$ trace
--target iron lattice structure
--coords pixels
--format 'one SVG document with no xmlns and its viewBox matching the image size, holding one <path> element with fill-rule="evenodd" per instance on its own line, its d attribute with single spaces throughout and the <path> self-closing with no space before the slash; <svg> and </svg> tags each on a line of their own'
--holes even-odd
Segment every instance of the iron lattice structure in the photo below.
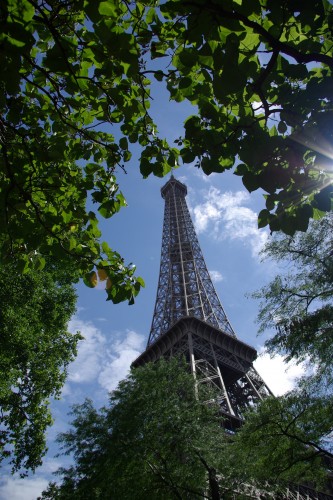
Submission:
<svg viewBox="0 0 333 500">
<path fill-rule="evenodd" d="M 235 337 L 235 335 L 218 297 L 206 266 L 186 202 L 185 197 L 187 193 L 187 187 L 172 177 L 161 190 L 162 196 L 165 200 L 165 204 L 160 271 L 156 302 L 148 344 L 150 345 L 182 317 L 187 316 L 193 316 Z"/>
<path fill-rule="evenodd" d="M 187 192 L 187 187 L 172 176 L 161 190 L 165 203 L 160 272 L 157 294 L 151 329 L 146 350 L 132 365 L 136 366 L 165 357 L 178 355 L 185 356 L 197 383 L 198 392 L 202 384 L 208 384 L 217 389 L 219 405 L 225 420 L 225 427 L 232 429 L 238 428 L 243 420 L 244 411 L 272 393 L 252 365 L 257 355 L 254 348 L 238 340 L 221 304 L 206 266 L 203 256 L 185 199 Z"/>
</svg>

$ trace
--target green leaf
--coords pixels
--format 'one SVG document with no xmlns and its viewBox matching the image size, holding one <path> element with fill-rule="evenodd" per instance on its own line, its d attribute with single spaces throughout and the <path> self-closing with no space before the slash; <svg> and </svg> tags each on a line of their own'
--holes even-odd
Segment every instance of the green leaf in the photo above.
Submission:
<svg viewBox="0 0 333 500">
<path fill-rule="evenodd" d="M 191 163 L 195 160 L 196 156 L 194 152 L 186 148 L 182 148 L 184 149 L 180 150 L 180 155 L 184 163 Z"/>
<path fill-rule="evenodd" d="M 192 67 L 196 64 L 198 57 L 198 56 L 197 52 L 193 49 L 186 49 L 181 51 L 178 55 L 178 57 L 183 66 L 188 67 Z"/>
<path fill-rule="evenodd" d="M 94 271 L 90 271 L 92 272 L 86 273 L 83 277 L 83 281 L 86 286 L 90 288 L 95 288 L 97 284 L 98 281 L 96 272 Z"/>
<path fill-rule="evenodd" d="M 161 82 L 163 80 L 164 76 L 164 75 L 163 71 L 159 70 L 154 72 L 154 76 L 156 80 Z"/>
<path fill-rule="evenodd" d="M 234 172 L 235 176 L 236 175 L 242 176 L 245 175 L 248 171 L 249 170 L 247 165 L 245 164 L 238 164 Z"/>
<path fill-rule="evenodd" d="M 103 1 L 99 3 L 98 10 L 100 14 L 104 16 L 115 17 L 117 16 L 117 7 L 115 3 L 113 1 L 107 0 L 108 1 Z"/>
<path fill-rule="evenodd" d="M 270 195 L 267 195 L 265 196 L 266 200 L 266 206 L 267 210 L 271 211 L 272 210 L 276 207 L 276 202 L 275 197 Z"/>
<path fill-rule="evenodd" d="M 270 220 L 270 212 L 266 209 L 262 209 L 258 216 L 258 228 L 262 228 L 268 225 Z"/>
<path fill-rule="evenodd" d="M 102 217 L 106 218 L 107 219 L 111 217 L 115 212 L 119 210 L 120 207 L 116 204 L 114 200 L 107 200 L 109 201 L 103 203 L 99 208 L 98 211 Z"/>
<path fill-rule="evenodd" d="M 128 148 L 128 141 L 126 137 L 122 137 L 119 141 L 119 145 L 122 150 L 127 150 Z"/>
<path fill-rule="evenodd" d="M 150 8 L 147 13 L 146 15 L 146 19 L 145 20 L 148 25 L 156 21 L 158 18 L 156 11 L 154 8 Z"/>
<path fill-rule="evenodd" d="M 310 219 L 313 215 L 313 208 L 308 203 L 297 208 L 296 215 L 296 220 L 297 230 L 302 231 L 307 231 L 309 225 L 309 221 Z"/>
<path fill-rule="evenodd" d="M 278 131 L 282 134 L 284 134 L 287 130 L 287 126 L 285 122 L 281 121 L 280 121 L 278 125 Z"/>
<path fill-rule="evenodd" d="M 183 77 L 179 82 L 179 89 L 186 89 L 191 86 L 192 86 L 193 82 L 193 80 L 192 79 L 188 77 Z"/>
<path fill-rule="evenodd" d="M 38 255 L 34 257 L 33 262 L 33 269 L 37 271 L 41 271 L 44 269 L 46 262 L 45 258 L 44 258 L 41 256 Z"/>
<path fill-rule="evenodd" d="M 314 204 L 315 208 L 321 211 L 325 212 L 332 211 L 333 185 L 329 185 L 321 190 L 320 192 L 314 195 Z"/>
<path fill-rule="evenodd" d="M 101 244 L 103 252 L 105 252 L 107 255 L 111 250 L 107 242 L 102 242 L 102 246 Z"/>
<path fill-rule="evenodd" d="M 140 166 L 140 170 L 141 174 L 145 177 L 148 177 L 153 171 L 154 167 L 153 163 L 146 158 L 145 157 L 141 157 Z"/>
<path fill-rule="evenodd" d="M 12 45 L 16 47 L 26 47 L 26 49 L 30 48 L 34 42 L 34 38 L 33 37 L 29 30 L 24 27 L 21 23 L 15 22 L 9 24 L 7 28 L 7 41 Z"/>
<path fill-rule="evenodd" d="M 137 282 L 141 285 L 139 286 L 145 287 L 145 283 L 143 279 L 141 277 L 137 277 Z"/>
<path fill-rule="evenodd" d="M 255 174 L 248 172 L 244 174 L 242 178 L 242 181 L 246 189 L 250 192 L 257 190 L 260 186 L 258 177 Z"/>
<path fill-rule="evenodd" d="M 29 23 L 33 18 L 35 13 L 35 9 L 33 5 L 29 2 L 27 1 L 24 1 L 20 2 L 11 2 L 13 7 L 13 3 L 17 9 L 16 13 L 18 14 L 18 18 L 22 19 L 25 23 Z"/>
</svg>

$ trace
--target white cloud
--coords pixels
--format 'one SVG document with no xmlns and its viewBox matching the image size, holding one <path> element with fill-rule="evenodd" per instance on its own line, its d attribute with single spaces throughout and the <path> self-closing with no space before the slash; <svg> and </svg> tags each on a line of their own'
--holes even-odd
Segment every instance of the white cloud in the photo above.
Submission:
<svg viewBox="0 0 333 500">
<path fill-rule="evenodd" d="M 228 192 L 223 193 L 215 187 L 211 187 L 204 195 L 205 201 L 201 204 L 196 205 L 193 209 L 195 227 L 198 233 L 208 231 L 216 240 L 225 240 L 225 239 L 242 241 L 250 246 L 253 257 L 257 256 L 267 239 L 267 232 L 257 228 L 257 214 L 252 210 L 244 205 L 250 203 L 250 195 L 246 191 Z"/>
<path fill-rule="evenodd" d="M 107 353 L 107 361 L 100 372 L 98 380 L 101 386 L 110 391 L 114 390 L 121 379 L 125 378 L 129 370 L 131 364 L 142 351 L 144 347 L 144 337 L 133 331 L 127 331 L 125 339 L 117 341 L 112 344 L 111 348 Z"/>
<path fill-rule="evenodd" d="M 81 383 L 89 382 L 96 379 L 100 370 L 101 364 L 103 358 L 106 339 L 96 327 L 90 322 L 85 322 L 77 318 L 75 318 L 69 322 L 69 331 L 74 332 L 72 333 L 79 331 L 84 338 L 85 339 L 79 342 L 78 355 L 75 361 L 70 366 L 68 372 L 68 382 Z"/>
<path fill-rule="evenodd" d="M 187 182 L 187 176 L 185 175 L 177 175 L 177 177 L 176 177 L 178 181 L 180 181 L 182 183 L 186 184 Z"/>
<path fill-rule="evenodd" d="M 214 172 L 209 175 L 205 174 L 201 168 L 197 168 L 193 169 L 192 167 L 192 173 L 202 181 L 206 183 L 211 182 L 216 175 L 218 175 L 219 174 L 215 173 Z"/>
<path fill-rule="evenodd" d="M 102 388 L 109 391 L 114 389 L 120 380 L 126 376 L 132 361 L 141 353 L 144 348 L 144 337 L 133 331 L 126 331 L 125 336 L 120 337 L 119 333 L 109 340 L 90 322 L 85 322 L 76 318 L 70 322 L 69 330 L 73 332 L 80 331 L 84 338 L 79 345 L 77 359 L 69 366 L 67 381 L 63 390 L 63 396 L 68 396 L 72 394 L 73 390 L 73 385 L 98 382 Z"/>
<path fill-rule="evenodd" d="M 281 395 L 295 388 L 296 380 L 306 373 L 306 368 L 304 364 L 286 363 L 284 361 L 284 357 L 280 355 L 277 355 L 272 358 L 270 356 L 262 347 L 259 351 L 259 355 L 257 359 L 254 363 L 255 368 L 263 379 L 267 385 L 276 396 Z"/>
<path fill-rule="evenodd" d="M 43 461 L 42 465 L 38 468 L 38 473 L 39 471 L 40 475 L 44 475 L 48 476 L 56 471 L 62 466 L 64 465 L 63 462 L 63 458 L 60 459 L 58 458 L 47 457 L 43 459 Z"/>
<path fill-rule="evenodd" d="M 221 215 L 221 211 L 215 206 L 210 202 L 203 203 L 205 204 L 195 206 L 193 210 L 194 212 L 194 222 L 198 233 L 203 232 L 206 230 L 210 222 L 220 221 Z"/>
<path fill-rule="evenodd" d="M 223 276 L 222 275 L 219 271 L 215 270 L 210 270 L 209 273 L 213 282 L 218 283 L 216 282 L 221 282 L 223 280 Z"/>
<path fill-rule="evenodd" d="M 42 491 L 46 489 L 50 481 L 54 481 L 55 479 L 52 474 L 54 472 L 64 465 L 63 460 L 48 458 L 44 458 L 42 466 L 38 467 L 38 472 L 33 476 L 22 479 L 18 474 L 11 475 L 3 474 L 3 475 L 0 481 L 0 500 L 36 500 L 37 497 L 41 495 Z"/>
<path fill-rule="evenodd" d="M 48 485 L 48 480 L 39 477 L 33 478 L 27 478 L 23 479 L 10 476 L 12 477 L 5 477 L 2 482 L 0 486 L 0 500 L 35 500 Z"/>
</svg>

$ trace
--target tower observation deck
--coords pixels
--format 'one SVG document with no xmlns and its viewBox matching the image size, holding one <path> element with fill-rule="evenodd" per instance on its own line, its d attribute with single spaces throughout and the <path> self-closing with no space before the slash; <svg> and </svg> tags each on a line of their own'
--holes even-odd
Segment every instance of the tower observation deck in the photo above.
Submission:
<svg viewBox="0 0 333 500">
<path fill-rule="evenodd" d="M 146 350 L 134 361 L 133 366 L 139 366 L 150 361 L 155 361 L 161 357 L 184 356 L 189 364 L 199 391 L 202 384 L 209 384 L 217 389 L 218 400 L 226 428 L 235 429 L 242 423 L 244 411 L 272 393 L 254 368 L 253 363 L 257 355 L 256 350 L 237 338 L 218 297 L 204 259 L 185 199 L 187 192 L 186 186 L 172 176 L 160 191 L 165 203 L 160 270 L 156 299 L 151 328 Z"/>
</svg>

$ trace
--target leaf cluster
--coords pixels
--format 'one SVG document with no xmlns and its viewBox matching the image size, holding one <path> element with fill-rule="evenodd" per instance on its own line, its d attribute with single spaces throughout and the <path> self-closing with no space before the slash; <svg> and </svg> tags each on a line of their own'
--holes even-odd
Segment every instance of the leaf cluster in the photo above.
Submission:
<svg viewBox="0 0 333 500">
<path fill-rule="evenodd" d="M 60 261 L 69 255 L 88 285 L 95 285 L 99 269 L 109 277 L 107 297 L 115 302 L 127 299 L 132 303 L 144 282 L 134 277 L 132 266 L 125 266 L 119 254 L 110 248 L 105 252 L 99 240 L 98 215 L 109 218 L 126 204 L 114 175 L 131 159 L 131 143 L 141 147 L 140 168 L 144 177 L 152 173 L 161 177 L 181 163 L 196 163 L 205 173 L 222 172 L 239 162 L 235 171 L 250 192 L 260 188 L 266 192 L 266 206 L 259 215 L 259 225 L 290 234 L 307 228 L 309 219 L 331 210 L 332 193 L 330 164 L 332 136 L 332 4 L 326 0 L 302 3 L 263 0 L 250 4 L 233 0 L 227 2 L 170 0 L 166 2 L 84 1 L 62 1 L 6 0 L 1 18 L 0 57 L 2 70 L 0 80 L 1 189 L 0 228 L 5 240 L 1 254 L 1 260 L 16 258 L 22 271 L 43 268 L 45 255 L 51 255 Z M 183 137 L 176 140 L 176 148 L 160 137 L 150 112 L 150 75 L 166 87 L 172 101 L 187 101 L 196 107 L 196 113 L 185 120 Z M 97 203 L 97 213 L 86 208 Z M 117 134 L 110 134 L 110 125 Z"/>
<path fill-rule="evenodd" d="M 46 255 L 63 262 L 69 257 L 87 284 L 94 286 L 97 270 L 102 270 L 109 280 L 106 289 L 110 300 L 117 302 L 128 299 L 131 303 L 143 284 L 142 279 L 135 279 L 133 265 L 125 266 L 120 255 L 105 244 L 101 244 L 98 215 L 108 219 L 126 205 L 124 197 L 119 190 L 115 175 L 116 168 L 122 168 L 131 157 L 126 136 L 117 142 L 112 134 L 106 131 L 105 124 L 114 125 L 125 130 L 125 135 L 134 134 L 136 142 L 139 133 L 146 134 L 149 127 L 146 111 L 149 105 L 149 92 L 144 90 L 145 83 L 139 73 L 139 60 L 135 37 L 128 32 L 127 10 L 126 3 L 69 1 L 36 2 L 32 0 L 6 0 L 1 18 L 0 57 L 2 69 L 0 81 L 1 191 L 0 230 L 4 240 L 0 256 L 2 261 L 15 261 L 22 272 L 44 269 Z M 97 213 L 86 207 L 97 203 Z"/>
<path fill-rule="evenodd" d="M 323 436 L 329 436 L 333 431 L 331 418 L 333 401 L 331 397 L 318 397 L 303 390 L 296 390 L 284 396 L 275 398 L 271 397 L 263 401 L 258 408 L 251 411 L 246 415 L 245 424 L 234 439 L 233 458 L 239 465 L 243 464 L 244 480 L 256 480 L 263 483 L 268 480 L 274 485 L 293 483 L 302 485 L 309 484 L 318 488 L 325 488 L 327 481 L 327 463 L 324 458 L 332 461 L 333 456 L 323 444 Z"/>
<path fill-rule="evenodd" d="M 195 382 L 186 365 L 175 359 L 163 360 L 134 369 L 110 396 L 109 405 L 97 411 L 90 400 L 73 407 L 71 429 L 58 437 L 63 453 L 72 457 L 74 465 L 57 470 L 61 483 L 51 483 L 41 497 L 50 499 L 85 498 L 163 498 L 167 499 L 206 498 L 214 500 L 221 498 L 234 498 L 237 491 L 240 499 L 247 490 L 266 492 L 269 497 L 283 495 L 290 482 L 324 488 L 328 465 L 322 458 L 332 458 L 322 437 L 332 434 L 332 397 L 322 391 L 319 395 L 318 381 L 312 380 L 312 393 L 309 384 L 283 398 L 266 398 L 258 408 L 247 411 L 244 426 L 235 434 L 225 433 L 212 393 L 202 395 L 209 398 L 210 404 L 199 402 L 196 397 Z"/>
<path fill-rule="evenodd" d="M 171 0 L 161 3 L 159 14 L 148 11 L 146 20 L 151 38 L 150 49 L 152 58 L 161 58 L 165 70 L 153 72 L 156 79 L 165 81 L 172 100 L 178 102 L 187 101 L 196 107 L 197 111 L 185 120 L 185 135 L 176 141 L 180 148 L 179 156 L 185 164 L 195 162 L 207 174 L 224 171 L 239 162 L 234 174 L 241 176 L 244 186 L 251 192 L 260 188 L 266 192 L 266 207 L 259 215 L 259 227 L 269 225 L 272 231 L 281 230 L 289 235 L 298 230 L 306 231 L 310 217 L 317 217 L 332 208 L 332 171 L 331 167 L 332 121 L 332 4 L 326 0 L 299 3 L 264 0 L 252 3 L 229 0 L 225 2 L 195 0 L 189 1 Z"/>
<path fill-rule="evenodd" d="M 276 327 L 276 333 L 266 343 L 266 347 L 272 352 L 279 352 L 287 356 L 287 360 L 294 359 L 301 361 L 308 359 L 312 363 L 328 367 L 332 362 L 332 328 L 333 260 L 331 236 L 333 227 L 333 222 L 331 214 L 318 221 L 313 221 L 307 233 L 298 233 L 293 237 L 276 237 L 269 242 L 263 252 L 264 258 L 270 258 L 278 262 L 281 270 L 283 265 L 287 266 L 285 273 L 278 274 L 271 283 L 255 293 L 254 297 L 262 299 L 258 319 L 261 331 L 267 328 Z"/>
</svg>

